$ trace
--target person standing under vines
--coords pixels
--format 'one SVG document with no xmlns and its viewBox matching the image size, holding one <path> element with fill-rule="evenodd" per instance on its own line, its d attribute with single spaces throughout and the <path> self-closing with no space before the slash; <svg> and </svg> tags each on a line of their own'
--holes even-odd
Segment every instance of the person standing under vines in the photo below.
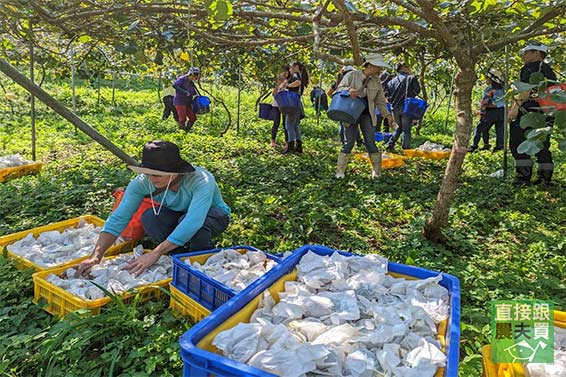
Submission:
<svg viewBox="0 0 566 377">
<path fill-rule="evenodd" d="M 286 114 L 285 119 L 285 126 L 288 137 L 288 142 L 287 146 L 282 153 L 285 154 L 294 153 L 299 154 L 303 154 L 303 146 L 300 128 L 300 120 L 304 115 L 304 110 L 301 102 L 300 106 L 296 111 Z M 308 85 L 309 79 L 305 65 L 299 62 L 295 62 L 291 64 L 290 70 L 291 74 L 284 84 L 286 89 L 301 96 Z"/>
<path fill-rule="evenodd" d="M 193 108 L 193 99 L 198 93 L 194 82 L 198 80 L 200 75 L 200 70 L 195 67 L 191 67 L 187 74 L 181 76 L 174 82 L 173 87 L 176 91 L 173 101 L 178 114 L 178 124 L 180 129 L 189 132 L 197 119 L 196 115 Z"/>
</svg>

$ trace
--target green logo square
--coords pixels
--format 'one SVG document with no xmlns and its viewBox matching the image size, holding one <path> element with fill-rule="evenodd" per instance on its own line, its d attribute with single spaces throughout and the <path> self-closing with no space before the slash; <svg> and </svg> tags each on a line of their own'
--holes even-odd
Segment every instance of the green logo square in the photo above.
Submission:
<svg viewBox="0 0 566 377">
<path fill-rule="evenodd" d="M 553 302 L 537 300 L 492 300 L 491 304 L 492 362 L 497 363 L 554 363 L 554 319 Z"/>
</svg>

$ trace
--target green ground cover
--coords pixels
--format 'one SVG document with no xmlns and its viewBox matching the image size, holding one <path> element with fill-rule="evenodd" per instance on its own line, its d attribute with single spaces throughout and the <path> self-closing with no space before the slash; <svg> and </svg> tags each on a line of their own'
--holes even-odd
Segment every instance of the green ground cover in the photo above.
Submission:
<svg viewBox="0 0 566 377">
<path fill-rule="evenodd" d="M 99 104 L 95 89 L 78 88 L 78 115 L 128 153 L 139 158 L 142 145 L 150 139 L 162 138 L 179 144 L 186 159 L 213 172 L 232 211 L 232 224 L 219 241 L 220 246 L 247 244 L 275 253 L 294 249 L 309 242 L 361 253 L 379 253 L 395 261 L 451 273 L 460 279 L 462 286 L 461 376 L 479 376 L 481 369 L 480 347 L 489 342 L 489 299 L 533 298 L 554 300 L 557 309 L 566 310 L 566 157 L 553 145 L 556 166 L 555 179 L 563 185 L 549 188 L 530 187 L 518 190 L 507 180 L 487 176 L 502 167 L 502 153 L 485 152 L 468 155 L 445 234 L 448 240 L 444 246 L 427 242 L 420 233 L 431 210 L 444 172 L 445 161 L 411 160 L 405 167 L 385 171 L 381 180 L 371 181 L 369 165 L 364 161 L 352 161 L 345 180 L 333 179 L 338 146 L 337 125 L 323 116 L 318 123 L 306 99 L 307 117 L 302 123 L 306 153 L 302 156 L 282 156 L 269 147 L 270 122 L 257 119 L 253 105 L 255 97 L 244 92 L 239 135 L 234 127 L 223 137 L 219 136 L 227 117 L 218 109 L 198 121 L 192 133 L 178 132 L 174 120 L 162 121 L 156 91 L 117 90 L 115 108 L 109 102 L 111 89 L 103 88 Z M 180 375 L 182 366 L 176 339 L 192 324 L 173 317 L 165 300 L 130 306 L 113 305 L 100 316 L 57 321 L 32 303 L 33 285 L 30 272 L 16 270 L 10 261 L 0 256 L 0 374 L 11 376 L 51 375 L 82 376 L 117 375 L 123 376 Z M 127 184 L 132 175 L 119 160 L 43 105 L 38 105 L 37 155 L 46 165 L 40 175 L 24 177 L 0 185 L 0 236 L 85 214 L 107 218 L 113 203 L 112 191 Z M 2 154 L 21 153 L 30 156 L 30 129 L 26 95 L 18 90 L 12 115 L 5 101 L 0 103 L 0 150 Z M 450 146 L 452 126 L 444 127 L 443 115 L 436 114 L 428 118 L 420 136 L 414 137 L 414 147 L 427 140 Z M 70 104 L 70 88 L 64 85 L 47 89 L 65 103 Z M 225 89 L 221 95 L 232 110 L 236 108 L 235 91 Z"/>
</svg>

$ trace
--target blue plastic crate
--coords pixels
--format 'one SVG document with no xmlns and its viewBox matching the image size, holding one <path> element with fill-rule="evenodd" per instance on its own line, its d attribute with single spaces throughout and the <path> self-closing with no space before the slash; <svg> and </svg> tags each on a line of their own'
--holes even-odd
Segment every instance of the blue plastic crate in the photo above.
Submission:
<svg viewBox="0 0 566 377">
<path fill-rule="evenodd" d="M 209 250 L 173 255 L 173 276 L 172 285 L 177 289 L 199 303 L 201 305 L 211 311 L 215 310 L 227 301 L 238 292 L 216 281 L 211 277 L 196 269 L 182 259 L 189 258 L 203 264 L 211 255 L 220 251 L 227 249 L 243 250 L 253 252 L 262 251 L 254 247 L 248 246 L 236 246 L 227 248 L 220 248 Z M 280 259 L 277 257 L 266 253 L 267 258 L 279 263 Z"/>
<path fill-rule="evenodd" d="M 285 280 L 295 280 L 295 267 L 300 260 L 309 250 L 321 255 L 328 255 L 337 252 L 348 257 L 355 254 L 316 245 L 305 245 L 294 251 L 292 255 L 271 270 L 202 321 L 194 326 L 180 337 L 181 355 L 184 363 L 183 376 L 188 377 L 207 377 L 211 375 L 219 377 L 244 376 L 263 377 L 271 377 L 275 375 L 236 361 L 229 359 L 210 350 L 212 340 L 219 332 L 234 326 L 239 322 L 249 322 L 249 316 L 255 309 L 263 292 L 277 285 L 282 289 Z M 445 333 L 445 352 L 447 356 L 447 363 L 444 369 L 443 377 L 458 377 L 459 348 L 460 332 L 460 283 L 458 278 L 448 274 L 442 273 L 442 279 L 439 284 L 448 289 L 450 296 L 450 311 Z M 419 279 L 437 276 L 440 273 L 422 268 L 389 262 L 388 267 L 389 273 L 404 275 Z"/>
</svg>

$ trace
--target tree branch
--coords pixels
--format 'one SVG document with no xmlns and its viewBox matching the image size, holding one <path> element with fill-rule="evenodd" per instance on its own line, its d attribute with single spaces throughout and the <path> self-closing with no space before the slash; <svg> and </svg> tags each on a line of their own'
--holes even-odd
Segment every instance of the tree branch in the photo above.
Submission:
<svg viewBox="0 0 566 377">
<path fill-rule="evenodd" d="M 519 41 L 531 38 L 538 36 L 551 34 L 554 33 L 558 33 L 566 31 L 566 25 L 562 25 L 551 29 L 534 30 L 527 33 L 523 33 L 488 44 L 483 44 L 474 46 L 472 50 L 474 54 L 476 54 L 498 50 L 507 45 L 515 43 Z"/>
<path fill-rule="evenodd" d="M 356 65 L 362 65 L 362 58 L 360 52 L 360 48 L 359 41 L 356 29 L 354 25 L 354 21 L 352 17 L 343 0 L 333 0 L 334 5 L 339 9 L 342 14 L 344 23 L 345 23 L 352 47 L 353 58 Z"/>
</svg>

